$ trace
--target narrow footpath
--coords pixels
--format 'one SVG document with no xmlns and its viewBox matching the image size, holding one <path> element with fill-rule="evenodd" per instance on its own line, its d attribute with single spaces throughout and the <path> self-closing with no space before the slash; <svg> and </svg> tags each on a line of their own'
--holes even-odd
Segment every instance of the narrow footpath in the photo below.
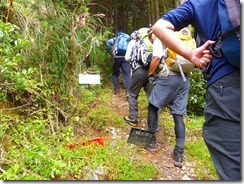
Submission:
<svg viewBox="0 0 244 184">
<path fill-rule="evenodd" d="M 136 151 L 135 158 L 133 159 L 139 159 L 144 160 L 149 163 L 153 163 L 157 169 L 158 173 L 157 181 L 158 180 L 197 180 L 197 179 L 194 173 L 194 163 L 190 163 L 184 162 L 184 166 L 181 168 L 175 167 L 173 164 L 173 159 L 171 155 L 173 147 L 164 140 L 157 139 L 157 144 L 158 142 L 158 148 L 156 152 L 152 153 L 148 151 L 141 147 Z M 121 93 L 121 95 L 115 95 L 111 93 L 112 102 L 111 107 L 111 109 L 115 109 L 119 116 L 124 117 L 122 116 L 128 115 L 128 102 L 126 98 L 125 97 L 124 93 Z M 147 128 L 146 123 L 147 125 L 146 120 L 141 120 L 139 126 L 136 128 L 142 128 L 146 130 Z M 132 127 L 129 125 L 126 126 L 128 127 L 126 130 L 129 136 L 129 134 Z M 162 128 L 156 133 L 158 134 L 162 134 L 163 132 Z"/>
</svg>

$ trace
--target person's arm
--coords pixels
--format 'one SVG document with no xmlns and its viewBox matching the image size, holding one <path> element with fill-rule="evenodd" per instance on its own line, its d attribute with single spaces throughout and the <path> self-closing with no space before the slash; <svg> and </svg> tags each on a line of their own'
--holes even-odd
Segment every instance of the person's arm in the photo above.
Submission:
<svg viewBox="0 0 244 184">
<path fill-rule="evenodd" d="M 155 38 L 153 42 L 153 57 L 150 63 L 150 66 L 148 71 L 148 75 L 149 77 L 155 74 L 155 72 L 158 68 L 161 62 L 161 59 L 164 53 L 164 49 L 165 49 L 162 43 L 159 39 Z"/>
<path fill-rule="evenodd" d="M 209 49 L 210 44 L 214 43 L 214 41 L 207 41 L 205 44 L 198 48 L 193 50 L 182 42 L 178 36 L 174 33 L 174 25 L 169 22 L 165 20 L 161 19 L 159 19 L 155 24 L 153 27 L 153 32 L 156 36 L 157 38 L 161 40 L 164 45 L 173 51 L 177 53 L 193 63 L 196 67 L 201 68 L 205 67 L 211 60 L 212 59 L 212 55 Z"/>
<path fill-rule="evenodd" d="M 153 85 L 157 84 L 156 83 L 157 76 L 156 76 L 155 72 L 159 66 L 161 61 L 161 58 L 157 56 L 154 56 L 151 61 L 150 64 L 149 71 L 148 69 L 148 74 L 147 78 L 148 76 L 148 81 Z"/>
<path fill-rule="evenodd" d="M 161 61 L 161 58 L 160 58 L 156 56 L 154 56 L 151 61 L 150 64 L 149 70 L 148 71 L 148 75 L 149 77 L 153 75 L 154 75 L 155 72 L 159 66 Z"/>
</svg>

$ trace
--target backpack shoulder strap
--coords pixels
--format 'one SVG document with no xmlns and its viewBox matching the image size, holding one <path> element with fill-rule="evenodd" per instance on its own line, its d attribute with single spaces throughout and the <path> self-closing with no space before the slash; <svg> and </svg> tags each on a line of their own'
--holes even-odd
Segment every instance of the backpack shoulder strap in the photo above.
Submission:
<svg viewBox="0 0 244 184">
<path fill-rule="evenodd" d="M 218 0 L 218 14 L 221 20 L 220 22 L 221 24 L 222 33 L 221 37 L 228 37 L 240 31 L 240 0 Z"/>
<path fill-rule="evenodd" d="M 234 28 L 226 32 L 221 34 L 222 39 L 223 38 L 228 37 L 238 32 L 239 30 L 240 32 L 240 25 L 239 25 Z"/>
</svg>

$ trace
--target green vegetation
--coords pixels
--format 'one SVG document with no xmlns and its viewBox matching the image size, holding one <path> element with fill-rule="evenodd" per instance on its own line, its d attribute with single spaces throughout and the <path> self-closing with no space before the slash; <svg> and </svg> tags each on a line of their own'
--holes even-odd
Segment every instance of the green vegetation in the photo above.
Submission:
<svg viewBox="0 0 244 184">
<path fill-rule="evenodd" d="M 87 100 L 95 102 L 91 111 L 88 109 L 83 112 L 83 116 L 74 118 L 72 125 L 59 127 L 56 133 L 52 133 L 48 119 L 41 119 L 37 114 L 26 119 L 18 115 L 5 116 L 1 115 L 0 131 L 2 156 L 0 180 L 61 180 L 74 179 L 78 180 L 89 179 L 94 179 L 93 170 L 100 170 L 102 179 L 115 180 L 143 180 L 154 179 L 157 174 L 155 166 L 144 161 L 129 163 L 134 150 L 132 145 L 127 144 L 125 138 L 115 142 L 106 138 L 106 132 L 105 128 L 111 127 L 115 127 L 124 129 L 124 124 L 120 116 L 116 115 L 107 104 L 113 99 L 108 99 L 112 90 L 108 88 L 104 89 L 99 89 L 97 94 L 97 87 L 94 86 L 88 89 L 83 89 L 83 94 L 87 94 Z M 195 170 L 198 180 L 214 180 L 218 178 L 201 135 L 202 118 L 193 119 L 186 117 L 187 136 L 186 147 L 186 161 L 196 163 Z M 104 139 L 105 146 L 95 144 L 91 144 L 84 146 L 78 146 L 70 149 L 66 146 L 72 144 L 78 140 L 82 140 L 85 142 L 95 136 L 88 133 L 75 138 L 75 131 L 83 128 L 81 127 L 90 127 L 90 129 L 100 133 Z M 173 146 L 174 142 L 173 121 L 166 108 L 161 114 L 161 125 L 163 132 L 161 136 Z M 141 111 L 145 109 L 146 103 L 142 103 L 140 106 Z M 140 101 L 146 101 L 144 94 L 140 96 Z M 103 98 L 96 98 L 102 94 Z M 89 94 L 92 90 L 93 95 Z"/>
<path fill-rule="evenodd" d="M 23 120 L 20 115 L 5 116 L 1 115 L 2 122 L 0 126 L 2 140 L 1 145 L 3 157 L 1 167 L 2 172 L 0 179 L 5 180 L 38 180 L 61 179 L 85 179 L 91 176 L 93 169 L 102 168 L 102 172 L 107 173 L 103 176 L 110 180 L 147 180 L 156 176 L 156 171 L 153 165 L 135 161 L 133 165 L 130 164 L 130 157 L 132 156 L 133 150 L 131 146 L 126 144 L 126 140 L 117 141 L 115 145 L 108 140 L 105 143 L 105 147 L 98 145 L 79 146 L 70 150 L 66 146 L 74 142 L 74 133 L 77 127 L 81 128 L 89 125 L 91 129 L 101 129 L 100 133 L 105 135 L 105 127 L 112 126 L 123 128 L 124 124 L 120 117 L 116 116 L 115 112 L 110 110 L 107 104 L 110 93 L 109 89 L 99 90 L 98 94 L 91 88 L 83 90 L 84 94 L 88 94 L 88 101 L 93 101 L 103 93 L 103 97 L 96 101 L 96 107 L 91 110 L 87 109 L 84 113 L 88 114 L 77 119 L 74 123 L 76 127 L 68 126 L 59 128 L 56 133 L 52 133 L 49 125 L 48 120 L 42 119 L 37 115 Z M 201 135 L 202 118 L 194 119 L 187 117 L 186 120 L 187 133 L 186 152 L 186 161 L 188 161 L 196 163 L 196 168 L 197 178 L 206 180 L 216 179 L 216 174 L 207 150 Z M 173 122 L 167 110 L 161 112 L 161 122 L 160 126 L 163 126 L 163 133 L 164 139 L 173 145 L 174 139 L 173 126 Z M 93 135 L 87 134 L 80 137 L 81 140 L 88 140 Z M 146 100 L 144 95 L 140 95 L 140 101 Z M 141 110 L 145 109 L 146 103 L 140 105 Z M 93 98 L 89 93 L 93 91 Z M 90 173 L 90 176 L 86 175 Z"/>
<path fill-rule="evenodd" d="M 111 140 L 104 140 L 105 146 L 94 144 L 81 145 L 70 149 L 67 146 L 73 144 L 75 135 L 74 132 L 78 129 L 71 126 L 59 127 L 56 133 L 52 133 L 47 119 L 40 119 L 38 115 L 25 119 L 17 115 L 8 116 L 1 114 L 0 135 L 2 138 L 1 146 L 2 152 L 1 172 L 0 179 L 5 180 L 41 180 L 60 179 L 64 180 L 71 179 L 81 180 L 86 179 L 94 179 L 93 171 L 96 169 L 102 169 L 104 179 L 109 180 L 146 180 L 154 178 L 156 174 L 156 170 L 154 165 L 143 162 L 138 162 L 130 163 L 130 159 L 133 153 L 133 147 L 127 144 L 125 140 L 117 141 L 115 145 Z M 107 107 L 107 95 L 111 93 L 106 89 L 100 92 L 106 98 L 100 98 L 96 103 L 96 107 L 92 111 L 86 110 L 87 116 L 82 117 L 74 124 L 81 129 L 89 125 L 91 129 L 100 129 L 101 134 L 106 135 L 105 128 L 116 125 L 123 128 L 123 124 L 121 118 L 113 118 L 117 115 Z M 85 134 L 76 139 L 86 141 L 94 135 Z M 98 94 L 91 88 L 82 91 L 94 91 L 93 101 Z"/>
<path fill-rule="evenodd" d="M 187 132 L 186 153 L 188 156 L 188 160 L 196 163 L 195 169 L 198 177 L 203 179 L 201 180 L 216 180 L 216 178 L 218 178 L 209 153 L 202 137 L 202 125 L 204 121 L 203 117 L 199 117 L 195 119 L 188 119 L 186 125 Z"/>
</svg>

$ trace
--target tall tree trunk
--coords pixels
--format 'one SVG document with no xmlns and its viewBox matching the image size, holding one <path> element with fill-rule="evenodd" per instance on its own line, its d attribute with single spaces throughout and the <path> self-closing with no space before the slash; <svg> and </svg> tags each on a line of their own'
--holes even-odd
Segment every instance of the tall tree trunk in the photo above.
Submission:
<svg viewBox="0 0 244 184">
<path fill-rule="evenodd" d="M 154 18 L 154 22 L 155 22 L 160 18 L 159 11 L 159 4 L 158 0 L 155 0 L 155 9 Z"/>
<path fill-rule="evenodd" d="M 152 8 L 152 1 L 154 0 L 148 0 L 148 8 L 149 16 L 148 14 L 149 19 L 149 23 L 152 24 L 153 20 L 152 17 L 153 13 Z"/>
</svg>

